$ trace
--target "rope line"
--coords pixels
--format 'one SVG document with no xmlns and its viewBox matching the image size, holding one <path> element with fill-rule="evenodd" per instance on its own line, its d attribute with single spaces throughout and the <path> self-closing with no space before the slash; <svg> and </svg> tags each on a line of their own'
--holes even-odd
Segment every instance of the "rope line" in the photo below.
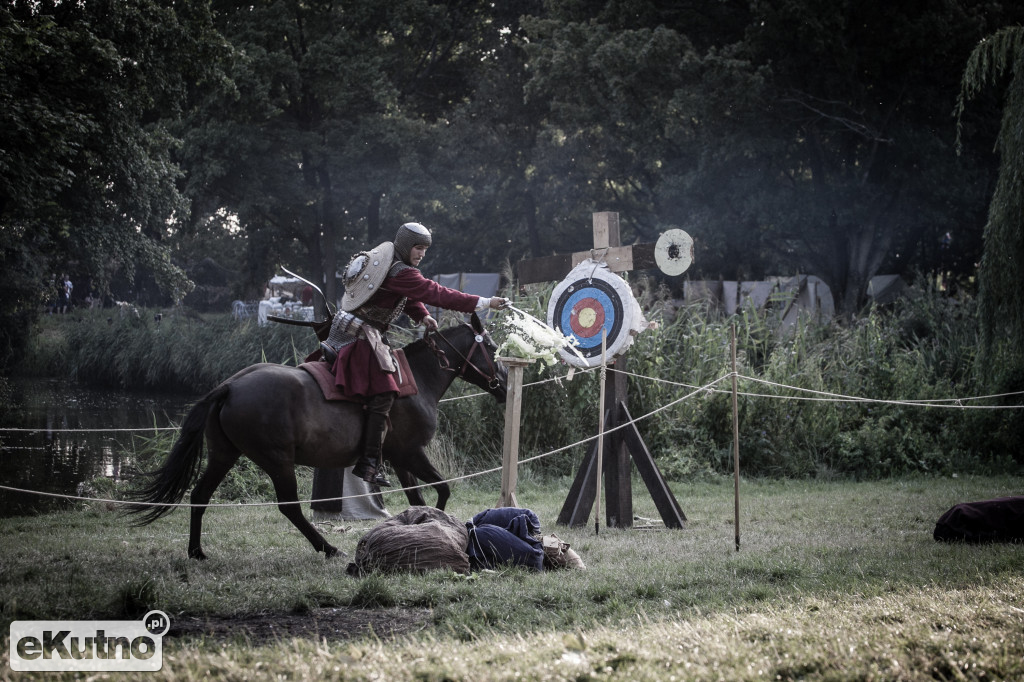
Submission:
<svg viewBox="0 0 1024 682">
<path fill-rule="evenodd" d="M 643 375 L 608 367 L 610 371 L 633 377 L 692 389 L 690 392 L 645 414 L 606 430 L 605 435 L 627 427 L 668 409 L 701 393 L 728 393 L 714 386 L 734 377 L 771 387 L 812 394 L 812 396 L 790 396 L 745 392 L 739 395 L 764 398 L 899 405 L 963 409 L 1022 409 L 1024 405 L 1000 406 L 963 404 L 966 402 L 1023 395 L 1024 391 L 973 397 L 920 400 L 890 400 L 866 398 L 787 385 L 731 372 L 703 386 L 696 386 Z M 489 469 L 446 479 L 437 482 L 356 495 L 282 502 L 222 503 L 193 504 L 189 503 L 160 503 L 98 498 L 30 490 L 0 485 L 0 490 L 56 498 L 142 507 L 248 507 L 281 506 L 310 503 L 314 501 L 329 502 L 403 492 L 457 482 L 502 471 L 500 466 Z M 0 432 L 127 432 L 177 430 L 178 426 L 127 429 L 111 428 L 89 429 L 59 429 L 3 427 Z M 595 440 L 601 436 L 596 434 L 570 444 L 521 460 L 522 465 L 554 455 Z M 568 379 L 561 375 L 525 384 L 523 388 Z M 483 396 L 488 394 L 481 392 L 460 397 L 445 399 L 440 402 Z M 583 372 L 593 371 L 599 368 L 585 368 Z"/>
<path fill-rule="evenodd" d="M 184 508 L 203 507 L 249 507 L 280 506 L 318 502 L 330 502 L 367 497 L 378 494 L 389 494 L 403 492 L 461 481 L 501 471 L 502 466 L 454 477 L 435 482 L 400 488 L 393 488 L 376 493 L 303 500 L 280 502 L 230 503 L 210 503 L 204 504 L 145 502 L 88 497 L 29 490 L 0 485 L 0 490 L 75 500 L 144 507 L 180 507 Z M 697 394 L 711 389 L 711 387 L 731 377 L 730 373 L 682 397 L 672 401 L 641 416 L 604 431 L 606 435 L 635 424 L 675 405 Z M 597 439 L 600 435 L 596 434 L 571 444 L 518 461 L 523 464 L 542 459 Z"/>
<path fill-rule="evenodd" d="M 112 432 L 129 432 L 152 431 L 179 430 L 177 426 L 167 426 L 163 427 L 147 427 L 125 428 L 81 428 L 77 429 L 65 428 L 58 429 L 43 427 L 34 428 L 14 427 L 0 427 L 0 432 L 27 432 L 31 433 L 35 432 L 58 433 L 89 433 Z"/>
<path fill-rule="evenodd" d="M 930 407 L 953 407 L 965 409 L 1022 409 L 1024 405 L 996 406 L 981 406 L 963 405 L 964 402 L 976 401 L 1024 395 L 1024 391 L 959 398 L 946 398 L 915 400 L 893 400 L 857 397 L 776 383 L 767 380 L 750 377 L 737 373 L 737 378 L 767 385 L 829 397 L 830 399 L 810 397 L 747 392 L 738 392 L 739 396 L 812 401 L 877 403 Z M 651 377 L 609 367 L 609 371 L 636 378 L 687 388 L 698 388 L 694 385 L 655 377 Z M 729 390 L 715 389 L 711 392 L 726 394 L 732 394 Z"/>
<path fill-rule="evenodd" d="M 964 401 L 978 400 L 995 397 L 1001 397 L 1021 394 L 1015 393 L 1001 394 L 997 396 L 985 396 L 969 398 L 956 398 L 921 400 L 917 401 L 909 400 L 896 400 L 865 398 L 790 386 L 769 381 L 737 374 L 739 378 L 762 384 L 779 388 L 786 388 L 826 397 L 820 398 L 800 398 L 806 400 L 816 400 L 836 402 L 850 402 L 880 404 L 887 404 L 926 407 L 941 407 L 963 409 L 1022 409 L 1024 405 L 995 406 L 989 405 L 963 405 Z M 761 397 L 778 398 L 787 398 L 790 396 L 783 396 L 763 394 L 753 394 Z"/>
<path fill-rule="evenodd" d="M 23 432 L 32 433 L 36 432 L 57 433 L 127 432 L 178 430 L 179 426 L 165 426 L 160 427 L 112 428 L 60 429 L 41 427 L 37 428 L 17 427 L 0 427 L 0 432 Z M 572 381 L 567 376 L 556 376 L 524 384 L 523 388 L 541 385 L 553 382 Z M 482 391 L 461 396 L 442 398 L 438 403 L 451 402 L 490 395 L 491 394 Z M 599 369 L 595 367 L 577 370 L 577 374 L 583 374 Z"/>
</svg>

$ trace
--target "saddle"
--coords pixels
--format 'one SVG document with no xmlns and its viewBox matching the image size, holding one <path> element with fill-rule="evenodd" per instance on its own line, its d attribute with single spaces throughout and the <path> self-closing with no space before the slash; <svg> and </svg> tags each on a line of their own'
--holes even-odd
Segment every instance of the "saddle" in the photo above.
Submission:
<svg viewBox="0 0 1024 682">
<path fill-rule="evenodd" d="M 326 401 L 334 401 L 365 402 L 363 398 L 350 397 L 343 394 L 335 384 L 335 377 L 328 362 L 324 361 L 307 361 L 298 366 L 314 377 Z M 399 388 L 398 398 L 415 395 L 419 392 L 403 349 L 393 349 L 394 356 L 398 365 L 398 370 L 396 378 Z"/>
</svg>

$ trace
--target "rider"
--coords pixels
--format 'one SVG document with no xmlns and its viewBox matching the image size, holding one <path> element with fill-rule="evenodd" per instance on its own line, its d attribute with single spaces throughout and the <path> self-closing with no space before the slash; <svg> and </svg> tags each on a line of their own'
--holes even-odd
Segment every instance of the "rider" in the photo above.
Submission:
<svg viewBox="0 0 1024 682">
<path fill-rule="evenodd" d="M 447 288 L 423 276 L 418 267 L 432 241 L 430 232 L 422 224 L 411 222 L 399 227 L 393 242 L 384 242 L 367 252 L 356 253 L 344 271 L 345 292 L 342 301 L 342 311 L 334 318 L 327 345 L 338 353 L 332 369 L 336 384 L 346 396 L 365 401 L 366 417 L 364 450 L 352 473 L 364 481 L 390 487 L 390 482 L 379 472 L 382 446 L 387 432 L 388 415 L 399 390 L 394 375 L 397 369 L 387 335 L 391 323 L 404 313 L 417 323 L 422 323 L 428 332 L 437 330 L 438 323 L 429 313 L 424 304 L 466 313 L 483 308 L 498 309 L 508 304 L 508 299 L 500 297 L 480 297 Z"/>
</svg>

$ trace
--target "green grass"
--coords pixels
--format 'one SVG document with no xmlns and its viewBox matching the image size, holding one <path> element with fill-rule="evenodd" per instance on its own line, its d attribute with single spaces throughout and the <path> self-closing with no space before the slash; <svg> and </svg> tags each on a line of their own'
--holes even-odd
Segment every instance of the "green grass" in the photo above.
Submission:
<svg viewBox="0 0 1024 682">
<path fill-rule="evenodd" d="M 1021 493 L 1019 477 L 902 478 L 871 482 L 743 481 L 741 487 L 741 549 L 734 549 L 732 480 L 718 477 L 672 488 L 689 520 L 686 530 L 570 529 L 553 525 L 570 481 L 523 476 L 518 501 L 537 512 L 546 528 L 571 543 L 586 563 L 588 571 L 533 573 L 510 568 L 468 579 L 445 572 L 353 578 L 344 573 L 348 559 L 324 560 L 273 507 L 209 510 L 203 540 L 209 562 L 186 560 L 187 515 L 180 510 L 148 527 L 132 528 L 103 505 L 87 504 L 56 514 L 0 520 L 0 626 L 6 635 L 11 620 L 129 618 L 156 607 L 176 618 L 300 615 L 331 608 L 428 614 L 420 630 L 399 637 L 293 638 L 250 644 L 245 639 L 169 638 L 160 679 L 226 678 L 439 680 L 904 679 L 1020 679 L 1024 671 L 1024 546 L 940 544 L 931 539 L 935 519 L 956 502 Z M 463 520 L 495 503 L 499 491 L 496 479 L 457 484 L 448 511 Z M 329 539 L 352 557 L 358 537 L 374 524 L 355 521 Z M 641 482 L 634 481 L 634 513 L 649 518 L 659 517 Z M 12 678 L 4 640 L 1 678 Z M 387 497 L 392 512 L 405 508 L 403 496 Z"/>
</svg>

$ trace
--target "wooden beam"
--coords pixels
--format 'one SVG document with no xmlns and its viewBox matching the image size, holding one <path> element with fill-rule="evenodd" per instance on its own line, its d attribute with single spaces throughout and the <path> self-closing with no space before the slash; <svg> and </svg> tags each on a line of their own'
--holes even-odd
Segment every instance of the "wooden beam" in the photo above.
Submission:
<svg viewBox="0 0 1024 682">
<path fill-rule="evenodd" d="M 685 528 L 686 522 L 686 517 L 663 477 L 637 428 L 625 404 L 620 402 L 619 407 L 625 422 L 629 424 L 624 430 L 624 437 L 633 460 L 667 528 Z"/>
<path fill-rule="evenodd" d="M 516 279 L 519 284 L 528 284 L 560 280 L 572 269 L 572 257 L 570 253 L 521 260 L 515 265 Z"/>
<path fill-rule="evenodd" d="M 657 268 L 655 257 L 655 248 L 656 244 L 652 242 L 616 247 L 608 247 L 607 251 L 597 249 L 530 259 L 519 260 L 515 267 L 518 284 L 527 284 L 560 280 L 573 268 L 588 258 L 593 257 L 599 261 L 603 255 L 612 272 L 622 272 L 634 270 L 645 270 Z"/>
</svg>

